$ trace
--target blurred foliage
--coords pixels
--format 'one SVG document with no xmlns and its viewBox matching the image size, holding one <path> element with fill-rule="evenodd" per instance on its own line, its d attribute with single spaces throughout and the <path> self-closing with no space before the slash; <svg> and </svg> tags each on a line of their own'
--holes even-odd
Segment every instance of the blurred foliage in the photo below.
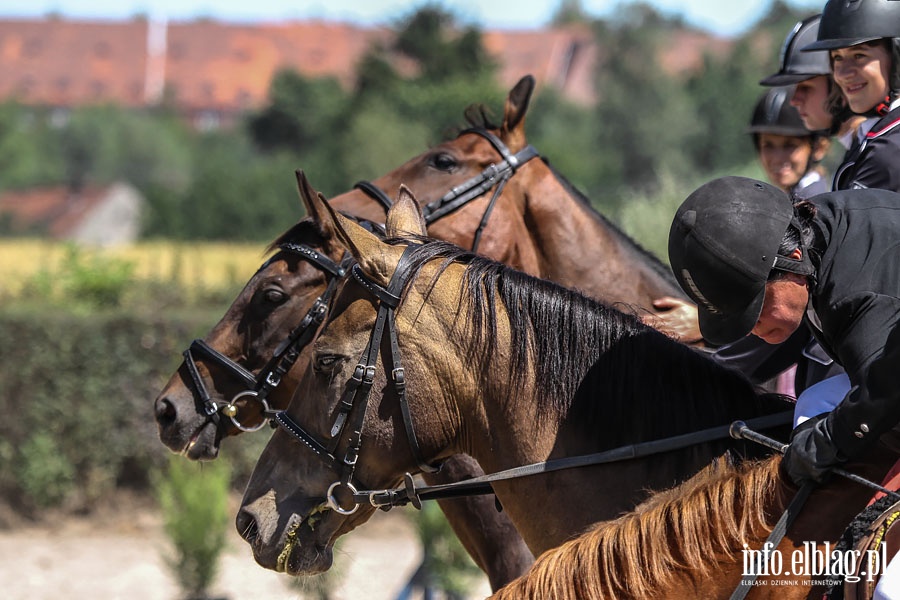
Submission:
<svg viewBox="0 0 900 600">
<path fill-rule="evenodd" d="M 476 578 L 481 572 L 467 553 L 453 531 L 438 505 L 433 502 L 424 502 L 421 509 L 413 516 L 417 532 L 422 548 L 423 557 L 420 569 L 424 583 L 423 588 L 442 591 L 447 598 L 464 598 L 469 595 Z"/>
<path fill-rule="evenodd" d="M 174 455 L 169 457 L 168 465 L 163 473 L 154 478 L 154 486 L 164 519 L 164 529 L 174 550 L 172 554 L 166 553 L 163 557 L 165 563 L 178 581 L 186 600 L 204 600 L 209 598 L 208 591 L 218 571 L 220 554 L 225 550 L 227 530 L 230 526 L 231 515 L 228 506 L 230 472 L 227 460 L 219 460 L 209 463 L 192 463 Z"/>
<path fill-rule="evenodd" d="M 152 473 L 162 467 L 169 452 L 159 443 L 152 402 L 180 364 L 180 353 L 193 338 L 204 335 L 221 316 L 238 291 L 226 276 L 218 287 L 206 284 L 201 295 L 172 280 L 137 279 L 133 262 L 68 246 L 62 259 L 32 273 L 21 286 L 3 293 L 0 313 L 0 412 L 16 417 L 0 421 L 0 459 L 11 468 L 0 470 L 0 500 L 22 514 L 38 516 L 46 508 L 56 507 L 71 511 L 83 511 L 121 487 L 146 491 Z M 225 441 L 235 490 L 243 486 L 268 436 L 259 433 Z"/>
<path fill-rule="evenodd" d="M 65 115 L 64 111 L 0 104 L 0 190 L 49 183 L 77 185 L 125 179 L 135 185 L 148 199 L 143 231 L 148 238 L 270 241 L 301 215 L 292 170 L 304 168 L 317 188 L 330 197 L 349 189 L 356 180 L 375 178 L 456 132 L 468 104 L 483 103 L 499 119 L 506 91 L 497 84 L 498 65 L 493 62 L 476 27 L 463 24 L 444 4 L 427 2 L 396 21 L 392 41 L 373 46 L 356 67 L 354 88 L 346 90 L 334 78 L 310 78 L 288 70 L 278 73 L 271 83 L 268 105 L 243 116 L 236 126 L 215 131 L 192 131 L 169 106 L 142 112 L 111 106 L 83 107 Z M 744 171 L 755 159 L 745 127 L 760 89 L 757 81 L 777 67 L 779 49 L 791 25 L 806 16 L 778 0 L 749 32 L 703 58 L 702 67 L 675 74 L 662 68 L 662 60 L 677 36 L 691 31 L 681 19 L 665 16 L 643 3 L 620 4 L 607 19 L 589 19 L 578 0 L 560 0 L 552 22 L 590 27 L 602 49 L 596 75 L 598 102 L 593 106 L 574 105 L 549 86 L 538 90 L 528 115 L 529 141 L 606 214 L 616 220 L 634 193 L 653 197 L 674 181 L 695 182 L 716 173 Z"/>
</svg>

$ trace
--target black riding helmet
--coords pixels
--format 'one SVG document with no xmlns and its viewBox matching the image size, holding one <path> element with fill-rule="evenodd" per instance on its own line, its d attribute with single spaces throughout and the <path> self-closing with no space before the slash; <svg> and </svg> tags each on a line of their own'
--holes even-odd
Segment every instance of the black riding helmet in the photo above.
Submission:
<svg viewBox="0 0 900 600">
<path fill-rule="evenodd" d="M 900 90 L 900 0 L 828 0 L 823 10 L 816 42 L 803 47 L 801 51 L 806 52 L 845 48 L 882 39 L 888 39 L 890 43 L 892 62 L 889 83 L 891 93 L 890 98 L 896 98 Z"/>
<path fill-rule="evenodd" d="M 759 81 L 762 86 L 775 86 L 792 85 L 819 76 L 832 74 L 829 56 L 827 51 L 815 52 L 805 52 L 800 50 L 817 40 L 821 15 L 815 15 L 797 23 L 787 36 L 781 50 L 779 71 Z"/>
<path fill-rule="evenodd" d="M 699 325 L 704 338 L 716 345 L 731 343 L 749 334 L 755 325 L 763 306 L 766 283 L 773 268 L 808 275 L 814 272 L 804 248 L 802 261 L 798 261 L 779 256 L 778 251 L 785 233 L 794 218 L 792 203 L 784 192 L 769 184 L 744 177 L 729 176 L 713 180 L 694 191 L 682 204 L 676 213 L 670 231 L 668 243 L 669 261 L 680 286 L 697 303 Z"/>
<path fill-rule="evenodd" d="M 790 105 L 790 99 L 793 89 L 790 85 L 771 88 L 760 97 L 754 110 L 747 132 L 751 134 L 756 151 L 760 152 L 760 134 L 771 134 L 807 138 L 813 151 L 819 139 L 828 136 L 828 131 L 812 131 L 807 129 L 796 109 Z M 808 172 L 818 161 L 813 157 L 816 152 L 812 151 L 803 173 Z"/>
<path fill-rule="evenodd" d="M 789 136 L 806 137 L 814 135 L 804 124 L 798 112 L 790 103 L 792 88 L 788 86 L 782 86 L 771 88 L 761 95 L 754 109 L 750 124 L 747 129 L 747 133 L 753 134 L 758 147 L 758 134 L 766 133 Z"/>
</svg>

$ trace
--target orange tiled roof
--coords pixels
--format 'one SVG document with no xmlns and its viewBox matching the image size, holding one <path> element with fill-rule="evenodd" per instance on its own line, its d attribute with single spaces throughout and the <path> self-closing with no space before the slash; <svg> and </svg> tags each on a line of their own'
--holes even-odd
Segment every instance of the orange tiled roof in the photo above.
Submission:
<svg viewBox="0 0 900 600">
<path fill-rule="evenodd" d="M 16 98 L 27 103 L 51 105 L 74 105 L 109 100 L 132 106 L 144 104 L 147 22 L 140 20 L 113 22 L 68 21 L 56 18 L 44 20 L 0 20 L 0 98 Z"/>
<path fill-rule="evenodd" d="M 66 238 L 69 234 L 93 208 L 105 199 L 109 188 L 98 186 L 87 186 L 75 194 L 67 186 L 56 186 L 18 191 L 9 191 L 0 195 L 0 219 L 10 219 L 9 225 L 13 231 L 21 233 L 30 232 L 47 232 L 52 238 L 61 239 Z"/>
<path fill-rule="evenodd" d="M 364 28 L 348 24 L 311 21 L 245 25 L 206 20 L 164 23 L 139 18 L 122 22 L 73 21 L 56 18 L 40 20 L 0 20 L 0 98 L 15 97 L 26 103 L 63 106 L 110 101 L 130 106 L 153 105 L 167 96 L 179 107 L 190 112 L 209 110 L 235 112 L 264 105 L 273 74 L 281 68 L 293 68 L 308 76 L 332 75 L 347 86 L 351 85 L 356 64 L 372 43 L 389 41 L 392 32 L 384 28 Z M 528 31 L 485 31 L 484 44 L 500 65 L 500 83 L 510 87 L 527 72 L 534 75 L 539 86 L 554 86 L 575 102 L 590 103 L 595 99 L 594 74 L 601 53 L 588 27 L 576 27 Z M 698 33 L 680 32 L 660 63 L 673 73 L 699 66 L 703 52 L 730 43 Z"/>
</svg>

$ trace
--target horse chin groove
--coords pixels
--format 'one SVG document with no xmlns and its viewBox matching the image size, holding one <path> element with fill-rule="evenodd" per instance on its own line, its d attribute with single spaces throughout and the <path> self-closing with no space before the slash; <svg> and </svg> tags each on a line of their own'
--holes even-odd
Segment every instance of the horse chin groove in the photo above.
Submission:
<svg viewBox="0 0 900 600">
<path fill-rule="evenodd" d="M 324 572 L 330 569 L 333 563 L 333 548 L 329 546 L 323 547 L 314 544 L 310 545 L 296 545 L 285 548 L 279 556 L 277 565 L 275 570 L 293 576 L 306 576 Z"/>
</svg>

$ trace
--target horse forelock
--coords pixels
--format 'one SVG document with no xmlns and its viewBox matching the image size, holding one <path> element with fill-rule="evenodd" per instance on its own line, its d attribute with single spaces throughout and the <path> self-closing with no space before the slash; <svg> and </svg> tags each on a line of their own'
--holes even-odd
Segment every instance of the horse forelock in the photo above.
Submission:
<svg viewBox="0 0 900 600">
<path fill-rule="evenodd" d="M 473 103 L 464 110 L 464 117 L 468 127 L 482 128 L 489 130 L 496 130 L 500 129 L 500 125 L 492 121 L 489 107 L 481 103 Z"/>
<path fill-rule="evenodd" d="M 778 488 L 778 456 L 762 462 L 746 462 L 736 467 L 720 459 L 681 485 L 655 495 L 631 512 L 617 519 L 601 523 L 585 534 L 543 554 L 528 573 L 499 592 L 494 598 L 532 599 L 552 597 L 558 600 L 573 600 L 577 598 L 648 598 L 659 595 L 665 582 L 679 581 L 672 573 L 680 571 L 696 579 L 709 578 L 722 562 L 740 564 L 744 545 L 771 531 L 775 514 L 785 499 L 776 495 Z"/>
<path fill-rule="evenodd" d="M 288 243 L 301 243 L 315 247 L 321 246 L 324 241 L 315 223 L 308 217 L 297 222 L 273 241 L 266 249 L 266 255 L 278 250 L 280 245 Z"/>
</svg>

